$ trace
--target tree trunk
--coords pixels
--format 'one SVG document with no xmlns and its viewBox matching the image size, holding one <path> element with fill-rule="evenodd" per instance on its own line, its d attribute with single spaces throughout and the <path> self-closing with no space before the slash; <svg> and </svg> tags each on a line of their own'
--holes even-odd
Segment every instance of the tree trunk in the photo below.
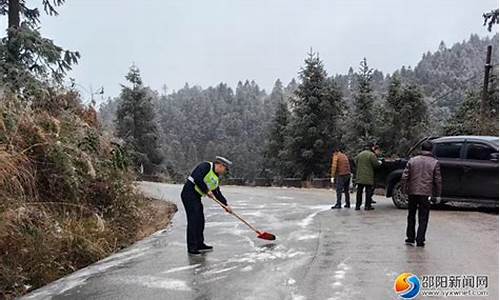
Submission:
<svg viewBox="0 0 500 300">
<path fill-rule="evenodd" d="M 19 0 L 8 0 L 8 28 L 10 29 L 15 28 L 19 28 L 20 24 L 20 5 Z"/>
<path fill-rule="evenodd" d="M 16 29 L 18 29 L 20 25 L 20 0 L 8 0 L 8 40 L 7 45 L 8 53 L 7 60 L 11 63 L 16 63 L 18 59 L 19 55 L 19 48 L 18 44 L 15 40 L 15 35 Z"/>
</svg>

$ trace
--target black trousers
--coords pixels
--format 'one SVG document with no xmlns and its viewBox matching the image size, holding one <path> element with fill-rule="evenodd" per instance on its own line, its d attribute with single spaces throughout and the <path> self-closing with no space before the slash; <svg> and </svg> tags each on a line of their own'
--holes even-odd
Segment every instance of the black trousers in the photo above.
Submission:
<svg viewBox="0 0 500 300">
<path fill-rule="evenodd" d="M 184 186 L 181 195 L 182 202 L 186 212 L 187 220 L 187 229 L 186 233 L 187 247 L 189 251 L 197 250 L 204 242 L 204 234 L 205 220 L 201 198 L 201 196 L 195 191 L 194 186 L 191 182 L 187 182 Z"/>
<path fill-rule="evenodd" d="M 367 208 L 371 207 L 372 198 L 373 192 L 373 185 L 371 185 L 357 184 L 356 204 L 356 208 L 360 208 L 362 203 L 362 199 L 363 189 L 365 190 L 365 208 Z"/>
<path fill-rule="evenodd" d="M 339 206 L 341 205 L 342 193 L 346 194 L 345 195 L 345 200 L 346 206 L 350 206 L 350 190 L 349 192 L 350 175 L 343 175 L 341 176 L 337 176 L 336 181 L 336 194 L 337 200 L 336 205 Z"/>
<path fill-rule="evenodd" d="M 407 230 L 407 238 L 411 241 L 416 241 L 417 243 L 421 243 L 425 242 L 425 236 L 427 228 L 429 218 L 430 206 L 430 201 L 428 200 L 428 196 L 413 195 L 409 195 L 408 204 Z M 418 210 L 418 229 L 415 237 L 416 214 Z"/>
</svg>

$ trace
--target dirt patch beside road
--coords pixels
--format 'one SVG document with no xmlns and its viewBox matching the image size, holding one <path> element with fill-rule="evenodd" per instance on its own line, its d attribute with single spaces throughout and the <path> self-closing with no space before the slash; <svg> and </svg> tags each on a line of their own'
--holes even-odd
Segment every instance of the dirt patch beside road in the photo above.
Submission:
<svg viewBox="0 0 500 300">
<path fill-rule="evenodd" d="M 133 204 L 133 214 L 117 213 L 117 219 L 106 218 L 95 213 L 89 213 L 85 214 L 86 210 L 69 210 L 72 206 L 61 212 L 47 205 L 37 205 L 28 203 L 18 204 L 18 208 L 0 206 L 0 299 L 12 299 L 67 275 L 109 256 L 158 231 L 168 227 L 177 209 L 176 205 L 172 202 L 146 198 L 140 194 Z"/>
<path fill-rule="evenodd" d="M 173 202 L 167 201 L 150 198 L 150 201 L 143 210 L 144 210 L 144 215 L 142 219 L 142 223 L 138 232 L 137 233 L 137 240 L 140 240 L 156 232 L 169 226 L 174 215 L 178 211 L 177 207 Z"/>
</svg>

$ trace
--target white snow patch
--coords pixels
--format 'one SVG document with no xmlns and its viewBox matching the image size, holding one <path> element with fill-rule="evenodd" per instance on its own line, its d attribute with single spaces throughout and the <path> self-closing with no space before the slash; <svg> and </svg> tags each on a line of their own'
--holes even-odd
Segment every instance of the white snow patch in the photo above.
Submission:
<svg viewBox="0 0 500 300">
<path fill-rule="evenodd" d="M 241 269 L 242 272 L 248 272 L 253 270 L 253 267 L 250 265 L 247 266 Z"/>
<path fill-rule="evenodd" d="M 294 293 L 292 293 L 292 300 L 304 300 L 308 299 L 306 297 L 302 295 L 298 295 Z"/>
<path fill-rule="evenodd" d="M 342 262 L 337 265 L 337 268 L 346 271 L 350 270 L 351 268 L 350 266 L 345 263 L 349 260 L 350 260 L 351 257 L 346 257 L 348 258 L 345 258 Z"/>
<path fill-rule="evenodd" d="M 228 276 L 223 275 L 225 276 L 220 276 L 208 279 L 208 280 L 203 281 L 203 283 L 208 283 L 216 281 L 222 279 L 226 278 Z"/>
<path fill-rule="evenodd" d="M 211 275 L 223 273 L 237 268 L 237 266 L 232 266 L 234 267 L 230 267 L 218 270 L 210 270 L 202 273 L 204 274 L 202 275 Z"/>
<path fill-rule="evenodd" d="M 234 223 L 236 224 L 232 227 L 224 227 L 219 230 L 220 233 L 222 233 L 240 236 L 245 236 L 249 231 L 249 229 L 245 227 L 244 229 L 243 226 L 245 225 L 241 225 L 238 223 Z"/>
<path fill-rule="evenodd" d="M 298 224 L 300 227 L 305 228 L 311 224 L 314 218 L 319 212 L 320 211 L 313 213 L 309 215 L 300 222 Z"/>
<path fill-rule="evenodd" d="M 182 291 L 191 291 L 191 288 L 187 284 L 187 283 L 181 280 L 151 276 L 129 276 L 120 280 L 123 282 L 129 284 L 134 284 L 144 286 L 150 288 L 154 288 L 171 290 Z"/>
<path fill-rule="evenodd" d="M 306 208 L 313 210 L 318 210 L 311 214 L 310 214 L 300 222 L 298 224 L 300 227 L 305 228 L 310 225 L 313 221 L 314 217 L 319 213 L 325 210 L 329 209 L 329 206 L 321 205 L 317 206 L 309 206 Z"/>
<path fill-rule="evenodd" d="M 274 249 L 273 251 L 253 252 L 247 253 L 239 257 L 229 259 L 228 262 L 245 263 L 255 263 L 259 261 L 269 261 L 279 259 L 287 259 L 295 257 L 300 255 L 304 255 L 305 253 L 301 251 L 297 251 L 290 249 L 287 251 L 281 251 Z"/>
<path fill-rule="evenodd" d="M 290 278 L 287 282 L 288 285 L 293 285 L 297 282 L 292 278 Z"/>
<path fill-rule="evenodd" d="M 187 245 L 184 243 L 180 243 L 182 242 L 173 241 L 175 242 L 168 243 L 168 246 L 180 246 L 184 247 Z"/>
<path fill-rule="evenodd" d="M 297 240 L 302 240 L 315 239 L 319 237 L 319 234 L 305 234 L 307 235 L 302 235 L 298 237 L 297 236 Z"/>
<path fill-rule="evenodd" d="M 260 211 L 254 211 L 252 212 L 243 212 L 242 215 L 245 216 L 252 216 L 259 217 L 263 216 L 263 213 Z"/>
<path fill-rule="evenodd" d="M 185 270 L 193 269 L 198 267 L 202 264 L 193 264 L 195 265 L 191 265 L 179 267 L 170 269 L 163 272 L 161 273 L 165 274 L 172 273 Z"/>
</svg>

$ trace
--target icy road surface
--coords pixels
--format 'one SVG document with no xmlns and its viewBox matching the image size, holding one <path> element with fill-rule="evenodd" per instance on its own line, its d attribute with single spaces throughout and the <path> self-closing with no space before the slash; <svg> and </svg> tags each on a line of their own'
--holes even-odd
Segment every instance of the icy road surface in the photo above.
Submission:
<svg viewBox="0 0 500 300">
<path fill-rule="evenodd" d="M 450 209 L 431 211 L 426 248 L 405 246 L 406 211 L 396 209 L 389 198 L 376 197 L 375 211 L 356 211 L 352 209 L 330 210 L 334 197 L 334 191 L 312 189 L 262 188 L 223 186 L 222 190 L 234 210 L 258 228 L 276 234 L 277 240 L 272 242 L 261 240 L 243 224 L 208 199 L 204 199 L 206 221 L 205 240 L 216 250 L 199 257 L 187 256 L 185 241 L 186 218 L 180 197 L 181 185 L 142 183 L 141 187 L 147 195 L 174 201 L 179 209 L 169 230 L 160 232 L 119 253 L 33 292 L 26 299 L 267 299 L 290 299 L 294 300 L 317 299 L 333 300 L 364 299 L 399 299 L 393 289 L 395 278 L 404 271 L 420 275 L 454 275 L 483 274 L 489 276 L 488 297 L 478 297 L 474 299 L 498 299 L 498 214 L 474 210 Z"/>
</svg>

